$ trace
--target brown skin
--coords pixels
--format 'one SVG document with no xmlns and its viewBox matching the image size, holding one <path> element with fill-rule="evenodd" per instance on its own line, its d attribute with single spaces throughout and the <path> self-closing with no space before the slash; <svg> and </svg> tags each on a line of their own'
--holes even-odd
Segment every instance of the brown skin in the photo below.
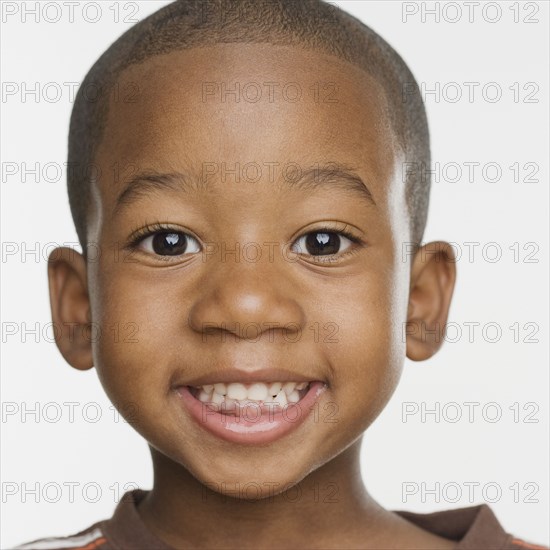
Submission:
<svg viewBox="0 0 550 550">
<path fill-rule="evenodd" d="M 454 253 L 447 243 L 433 243 L 411 257 L 403 257 L 402 248 L 410 239 L 402 178 L 402 155 L 386 122 L 386 104 L 381 87 L 361 69 L 323 53 L 285 46 L 228 44 L 158 56 L 125 71 L 120 82 L 139 84 L 138 103 L 112 102 L 107 129 L 96 158 L 104 175 L 94 188 L 94 210 L 88 224 L 88 239 L 103 252 L 97 261 L 64 248 L 53 252 L 48 266 L 53 320 L 61 326 L 78 325 L 72 336 L 67 328 L 56 342 L 66 360 L 77 369 L 95 368 L 109 397 L 151 446 L 155 475 L 154 488 L 138 510 L 152 532 L 172 546 L 266 548 L 281 546 L 339 548 L 452 548 L 455 544 L 418 528 L 377 504 L 361 482 L 359 453 L 362 435 L 387 404 L 400 378 L 405 355 L 415 360 L 426 360 L 438 350 L 442 337 L 423 337 L 424 328 L 443 331 L 455 282 Z M 254 369 L 279 366 L 329 385 L 321 397 L 318 420 L 312 414 L 298 429 L 269 445 L 245 446 L 222 441 L 196 425 L 185 413 L 171 388 L 175 378 L 184 382 L 214 370 Z M 211 191 L 153 191 L 114 215 L 115 199 L 125 187 L 124 173 L 115 181 L 112 164 L 162 172 L 201 172 L 203 163 L 280 163 L 295 162 L 304 167 L 336 161 L 350 165 L 369 187 L 376 205 L 369 205 L 330 187 L 310 191 L 279 189 L 266 169 L 257 183 L 214 174 L 209 180 Z M 236 244 L 278 242 L 275 252 L 331 221 L 336 231 L 344 227 L 360 240 L 330 260 L 287 250 L 269 257 L 268 248 L 257 262 L 216 254 L 205 261 L 199 252 L 170 257 L 156 256 L 144 243 L 130 257 L 124 250 L 132 231 L 158 221 L 194 236 L 199 244 L 223 242 L 230 251 Z M 257 102 L 200 98 L 204 82 L 227 82 L 230 89 L 237 82 L 281 82 L 272 103 L 266 94 Z M 224 496 L 223 481 L 229 488 L 249 483 L 280 488 L 238 499 Z M 337 102 L 314 101 L 310 87 L 320 80 L 338 83 Z M 278 323 L 278 328 L 248 337 L 234 329 L 236 323 Z M 280 91 L 286 82 L 298 82 L 305 96 L 298 102 L 283 101 Z M 337 323 L 336 343 L 310 329 L 315 324 Z M 92 321 L 102 328 L 102 337 L 90 342 L 80 331 Z M 137 324 L 136 342 L 123 342 L 128 322 Z M 301 338 L 290 344 L 287 326 L 301 326 Z M 336 424 L 323 414 L 328 403 L 336 404 Z M 219 327 L 217 336 L 204 334 L 205 323 Z M 111 325 L 120 326 L 120 342 L 114 341 Z M 205 484 L 218 484 L 216 490 L 205 490 Z M 297 483 L 290 493 L 279 492 Z M 300 488 L 302 497 L 291 503 Z M 402 328 L 408 323 L 406 342 Z"/>
</svg>

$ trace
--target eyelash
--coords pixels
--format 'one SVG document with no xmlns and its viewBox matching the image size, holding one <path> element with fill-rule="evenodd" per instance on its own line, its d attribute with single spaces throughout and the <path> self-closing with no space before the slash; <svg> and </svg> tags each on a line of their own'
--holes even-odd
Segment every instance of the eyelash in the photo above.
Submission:
<svg viewBox="0 0 550 550">
<path fill-rule="evenodd" d="M 198 240 L 193 236 L 177 228 L 157 222 L 132 232 L 130 238 L 130 242 L 125 248 L 131 251 L 137 250 L 141 242 L 146 238 L 158 232 L 167 232 L 180 233 Z M 355 245 L 361 246 L 365 244 L 362 239 L 359 238 L 345 229 L 339 229 L 332 227 L 324 226 L 307 232 L 299 236 L 294 242 L 303 237 L 312 233 L 334 233 L 349 239 Z M 349 255 L 355 254 L 359 251 L 353 246 L 350 250 L 347 250 L 340 254 L 319 256 L 307 255 L 313 258 L 320 263 L 334 261 L 330 259 L 336 256 L 340 258 Z M 163 258 L 170 258 L 170 256 L 159 256 Z M 321 258 L 330 258 L 328 261 Z M 175 258 L 182 256 L 172 256 Z"/>
</svg>

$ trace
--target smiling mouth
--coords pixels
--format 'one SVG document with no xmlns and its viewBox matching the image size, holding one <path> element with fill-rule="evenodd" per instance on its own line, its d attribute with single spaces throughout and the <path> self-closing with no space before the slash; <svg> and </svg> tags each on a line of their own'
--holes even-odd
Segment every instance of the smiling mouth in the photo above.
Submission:
<svg viewBox="0 0 550 550">
<path fill-rule="evenodd" d="M 237 382 L 208 384 L 197 386 L 188 386 L 190 392 L 193 397 L 219 413 L 234 416 L 238 416 L 250 408 L 262 411 L 270 411 L 275 412 L 282 409 L 291 404 L 299 403 L 308 392 L 313 382 L 276 382 L 268 383 L 258 382 L 247 384 Z"/>
</svg>

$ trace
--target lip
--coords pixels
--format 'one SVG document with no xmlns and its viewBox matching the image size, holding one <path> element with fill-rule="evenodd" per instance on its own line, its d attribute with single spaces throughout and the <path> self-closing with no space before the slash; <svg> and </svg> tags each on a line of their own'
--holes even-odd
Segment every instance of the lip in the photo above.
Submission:
<svg viewBox="0 0 550 550">
<path fill-rule="evenodd" d="M 175 388 L 175 393 L 180 403 L 197 425 L 223 440 L 234 443 L 253 445 L 271 443 L 298 429 L 312 413 L 317 402 L 328 386 L 324 382 L 303 379 L 287 373 L 286 378 L 270 379 L 253 377 L 254 381 L 270 382 L 275 381 L 311 381 L 309 390 L 298 403 L 290 403 L 281 410 L 274 410 L 264 411 L 260 414 L 258 409 L 250 415 L 241 417 L 221 414 L 195 398 L 191 393 L 188 386 L 201 385 L 208 383 L 237 381 L 233 376 L 223 379 L 207 376 Z M 273 375 L 280 376 L 280 369 Z M 243 378 L 237 379 L 244 382 Z"/>
<path fill-rule="evenodd" d="M 232 367 L 226 370 L 213 371 L 199 377 L 179 383 L 172 384 L 172 388 L 185 385 L 192 386 L 199 386 L 218 383 L 227 383 L 240 382 L 246 384 L 257 382 L 269 383 L 280 382 L 308 382 L 318 380 L 318 376 L 314 374 L 308 376 L 294 372 L 290 370 L 279 368 L 268 368 L 252 370 L 242 370 Z"/>
</svg>

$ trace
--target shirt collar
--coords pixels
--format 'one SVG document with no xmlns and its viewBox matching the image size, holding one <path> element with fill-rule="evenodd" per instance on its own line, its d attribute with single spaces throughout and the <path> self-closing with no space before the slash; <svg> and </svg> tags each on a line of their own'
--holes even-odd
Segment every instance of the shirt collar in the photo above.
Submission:
<svg viewBox="0 0 550 550">
<path fill-rule="evenodd" d="M 455 550 L 479 550 L 479 548 L 506 549 L 510 543 L 512 536 L 506 533 L 487 503 L 475 506 L 424 514 L 405 511 L 394 511 L 398 515 L 419 527 L 432 533 L 459 542 Z M 148 529 L 137 511 L 137 507 L 148 491 L 137 489 L 124 494 L 117 506 L 111 519 L 102 524 L 102 529 L 105 535 L 115 548 L 125 549 L 137 545 L 152 550 L 175 550 L 159 539 Z"/>
</svg>

